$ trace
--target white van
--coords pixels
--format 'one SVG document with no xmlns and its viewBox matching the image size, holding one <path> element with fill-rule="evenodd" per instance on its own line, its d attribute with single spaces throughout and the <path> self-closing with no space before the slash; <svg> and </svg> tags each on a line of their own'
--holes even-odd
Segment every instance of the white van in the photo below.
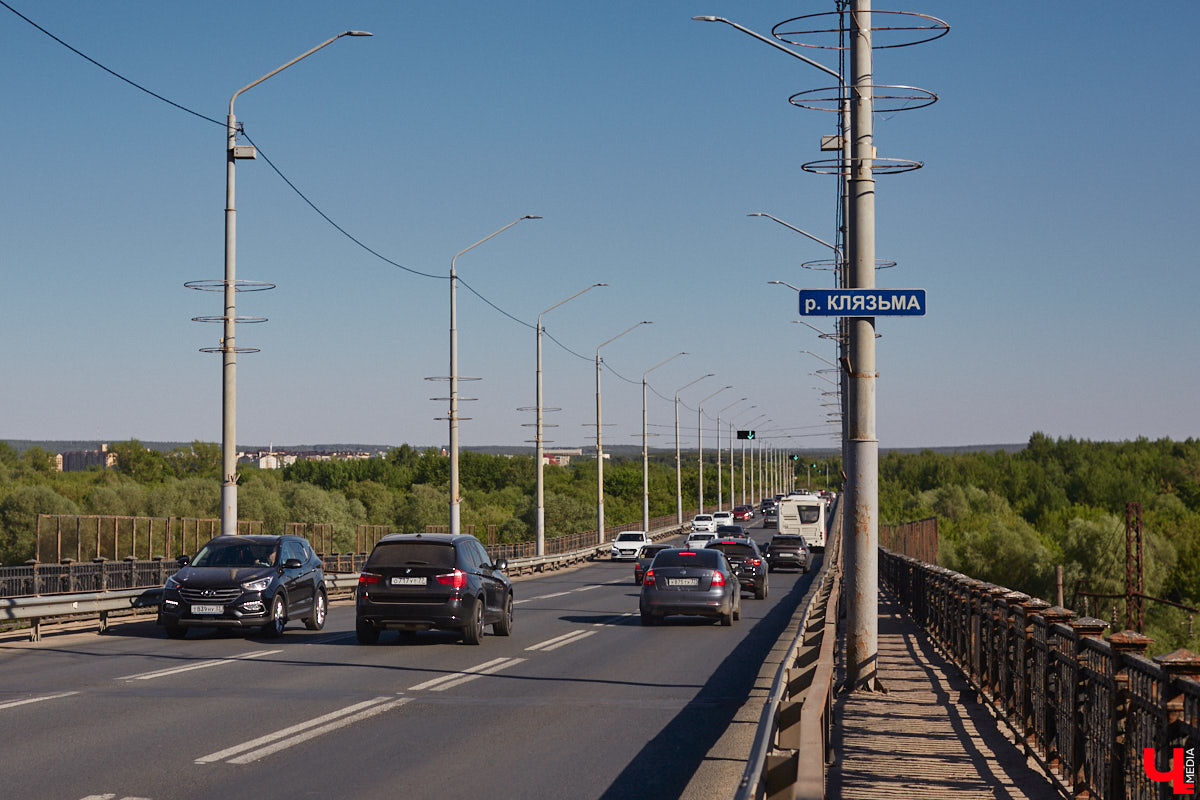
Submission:
<svg viewBox="0 0 1200 800">
<path fill-rule="evenodd" d="M 778 534 L 796 534 L 802 536 L 810 548 L 824 549 L 826 540 L 827 515 L 825 500 L 815 495 L 802 494 L 787 496 L 780 500 L 777 507 L 778 519 Z"/>
</svg>

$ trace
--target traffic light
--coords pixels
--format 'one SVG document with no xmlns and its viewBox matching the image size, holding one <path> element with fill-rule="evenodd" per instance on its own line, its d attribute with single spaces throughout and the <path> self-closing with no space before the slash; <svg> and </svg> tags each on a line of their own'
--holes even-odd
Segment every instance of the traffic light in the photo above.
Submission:
<svg viewBox="0 0 1200 800">
<path fill-rule="evenodd" d="M 737 430 L 737 439 L 744 439 L 751 440 L 755 439 L 755 430 Z"/>
<path fill-rule="evenodd" d="M 800 457 L 799 454 L 792 454 L 791 456 L 791 460 L 794 461 L 799 461 Z"/>
</svg>

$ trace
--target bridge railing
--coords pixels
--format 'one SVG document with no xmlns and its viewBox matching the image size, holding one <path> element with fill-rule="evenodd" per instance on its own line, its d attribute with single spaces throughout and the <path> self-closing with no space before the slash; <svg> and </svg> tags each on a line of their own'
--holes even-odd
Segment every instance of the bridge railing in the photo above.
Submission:
<svg viewBox="0 0 1200 800">
<path fill-rule="evenodd" d="M 1172 797 L 1171 784 L 1150 777 L 1144 759 L 1145 750 L 1153 751 L 1152 768 L 1170 773 L 1176 747 L 1195 765 L 1200 739 L 1200 658 L 1185 649 L 1151 659 L 1144 656 L 1152 640 L 1131 630 L 1103 637 L 1107 623 L 1025 595 L 882 549 L 880 557 L 880 578 L 941 649 L 958 665 L 999 718 L 1008 725 L 1068 797 L 1085 797 L 1105 800 Z"/>
</svg>

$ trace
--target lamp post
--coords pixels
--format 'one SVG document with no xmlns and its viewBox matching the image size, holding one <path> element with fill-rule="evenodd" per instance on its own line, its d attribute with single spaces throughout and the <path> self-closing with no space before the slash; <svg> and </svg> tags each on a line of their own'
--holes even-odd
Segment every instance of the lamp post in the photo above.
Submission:
<svg viewBox="0 0 1200 800">
<path fill-rule="evenodd" d="M 235 162 L 237 158 L 255 158 L 254 147 L 237 147 L 238 126 L 234 112 L 234 103 L 238 96 L 344 36 L 360 37 L 373 35 L 364 31 L 345 31 L 325 41 L 240 89 L 231 96 L 227 118 L 226 139 L 226 193 L 223 291 L 224 299 L 223 336 L 219 350 L 222 354 L 222 446 L 221 535 L 236 535 L 238 509 L 237 496 L 236 387 L 236 295 L 240 288 L 236 275 L 236 237 Z"/>
<path fill-rule="evenodd" d="M 734 483 L 735 479 L 734 454 L 732 445 L 734 440 L 734 432 L 738 429 L 735 425 L 735 420 L 730 418 L 729 429 L 729 464 L 730 486 L 730 496 L 731 506 L 737 504 L 735 487 Z M 743 479 L 742 504 L 746 504 L 745 495 L 744 473 L 745 463 L 745 439 L 742 440 L 741 450 L 743 465 Z M 748 413 L 759 406 L 755 404 L 743 410 L 743 413 Z M 749 429 L 749 423 L 745 426 Z"/>
<path fill-rule="evenodd" d="M 642 325 L 647 324 L 652 324 L 650 320 L 636 323 L 620 333 L 597 346 L 595 351 L 596 405 L 596 446 L 597 468 L 597 525 L 598 543 L 603 544 L 605 536 L 602 433 L 601 367 L 600 349 Z"/>
<path fill-rule="evenodd" d="M 743 397 L 721 409 L 717 413 L 715 423 L 716 438 L 717 440 L 716 448 L 717 458 L 718 510 L 721 510 L 723 506 L 723 488 L 722 467 L 720 447 L 720 414 L 748 399 L 747 397 Z M 732 487 L 731 489 L 731 507 L 733 498 Z M 730 439 L 730 449 L 732 453 L 732 439 Z M 732 466 L 731 468 L 731 481 L 732 479 Z"/>
<path fill-rule="evenodd" d="M 642 530 L 649 533 L 648 465 L 647 430 L 647 385 L 646 376 L 651 372 L 680 356 L 688 354 L 684 352 L 680 352 L 646 370 L 642 377 L 642 448 L 643 486 L 642 509 Z"/>
<path fill-rule="evenodd" d="M 536 515 L 535 519 L 536 541 L 536 555 L 541 556 L 545 555 L 545 520 L 544 475 L 543 402 L 542 360 L 542 317 L 547 313 L 595 288 L 609 285 L 605 283 L 596 283 L 549 307 L 538 315 L 536 334 L 536 447 Z"/>
<path fill-rule="evenodd" d="M 449 528 L 451 535 L 461 533 L 459 475 L 459 416 L 458 409 L 459 397 L 458 384 L 460 379 L 458 365 L 457 318 L 456 292 L 457 284 L 456 262 L 457 258 L 524 220 L 542 218 L 535 215 L 525 215 L 511 222 L 459 252 L 452 257 L 450 268 L 450 371 L 449 382 L 450 386 L 449 399 L 449 483 Z"/>
<path fill-rule="evenodd" d="M 698 509 L 698 513 L 704 513 L 704 506 L 703 497 L 704 493 L 703 476 L 702 420 L 702 411 L 703 403 L 720 393 L 734 387 L 731 385 L 727 385 L 706 397 L 698 403 Z"/>
<path fill-rule="evenodd" d="M 677 486 L 677 522 L 681 527 L 683 523 L 683 513 L 681 483 L 681 466 L 679 420 L 679 395 L 683 390 L 708 377 L 713 377 L 715 373 L 709 373 L 688 383 L 676 390 L 674 399 L 675 421 L 675 451 Z"/>
<path fill-rule="evenodd" d="M 746 487 L 746 461 L 745 440 L 742 440 L 742 503 L 747 504 Z M 744 423 L 748 429 L 756 422 L 766 416 L 766 414 L 761 414 L 745 423 Z M 753 444 L 751 444 L 751 457 L 753 454 Z M 731 454 L 731 477 L 732 475 L 732 452 Z M 751 491 L 751 505 L 753 501 L 753 494 Z M 731 496 L 733 493 L 733 488 L 731 483 Z"/>
</svg>

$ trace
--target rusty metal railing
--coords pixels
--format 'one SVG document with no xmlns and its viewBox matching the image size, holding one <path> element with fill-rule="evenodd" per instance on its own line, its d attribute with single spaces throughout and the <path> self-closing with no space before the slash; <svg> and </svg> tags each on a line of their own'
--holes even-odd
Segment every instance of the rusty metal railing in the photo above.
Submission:
<svg viewBox="0 0 1200 800">
<path fill-rule="evenodd" d="M 1020 593 L 884 550 L 880 556 L 880 579 L 954 663 L 958 665 L 1000 719 L 1009 726 L 1067 796 L 1105 800 L 1148 800 L 1172 796 L 1170 785 L 1150 777 L 1142 759 L 1151 750 L 1158 770 L 1169 772 L 1174 749 L 1200 748 L 1200 657 L 1184 649 L 1152 659 L 1145 657 L 1151 639 L 1130 630 L 1103 637 L 1107 623 Z"/>
</svg>

